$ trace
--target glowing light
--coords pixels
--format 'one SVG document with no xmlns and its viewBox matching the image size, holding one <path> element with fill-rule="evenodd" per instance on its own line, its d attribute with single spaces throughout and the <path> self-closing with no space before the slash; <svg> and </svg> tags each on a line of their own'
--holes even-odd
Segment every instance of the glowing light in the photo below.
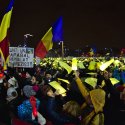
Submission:
<svg viewBox="0 0 125 125">
<path fill-rule="evenodd" d="M 79 61 L 75 58 L 73 58 L 72 61 L 72 70 L 77 70 L 77 61 Z"/>
<path fill-rule="evenodd" d="M 106 62 L 100 66 L 100 70 L 103 71 L 114 62 L 114 59 L 112 59 Z"/>
</svg>

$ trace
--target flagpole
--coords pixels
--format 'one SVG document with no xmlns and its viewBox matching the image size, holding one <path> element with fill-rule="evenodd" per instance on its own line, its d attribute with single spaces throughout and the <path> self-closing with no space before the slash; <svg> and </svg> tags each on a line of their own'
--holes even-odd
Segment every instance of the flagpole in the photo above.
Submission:
<svg viewBox="0 0 125 125">
<path fill-rule="evenodd" d="M 64 57 L 64 45 L 63 41 L 61 41 L 62 45 L 62 60 Z"/>
</svg>

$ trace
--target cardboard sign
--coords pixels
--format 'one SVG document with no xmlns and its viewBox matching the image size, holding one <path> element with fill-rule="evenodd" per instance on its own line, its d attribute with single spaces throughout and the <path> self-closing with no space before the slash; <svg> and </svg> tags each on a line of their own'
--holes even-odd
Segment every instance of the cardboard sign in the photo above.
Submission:
<svg viewBox="0 0 125 125">
<path fill-rule="evenodd" d="M 12 67 L 19 67 L 28 68 L 32 68 L 34 64 L 34 59 L 33 61 L 34 55 L 34 48 L 20 47 L 9 47 L 9 53 L 10 57 L 9 66 Z"/>
</svg>

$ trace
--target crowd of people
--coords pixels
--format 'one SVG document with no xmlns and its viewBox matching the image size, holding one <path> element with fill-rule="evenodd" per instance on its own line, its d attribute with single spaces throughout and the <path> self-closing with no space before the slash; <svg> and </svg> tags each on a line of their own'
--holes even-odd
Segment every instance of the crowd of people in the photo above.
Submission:
<svg viewBox="0 0 125 125">
<path fill-rule="evenodd" d="M 41 64 L 33 67 L 34 68 L 20 68 L 8 67 L 7 72 L 3 71 L 1 66 L 0 73 L 0 125 L 125 125 L 125 118 L 124 120 L 125 112 L 125 76 L 124 59 L 117 59 L 120 63 L 113 63 L 108 66 L 104 71 L 100 70 L 99 65 L 102 61 L 105 62 L 109 60 L 109 59 L 86 58 L 77 60 L 85 66 L 74 70 L 69 73 L 68 74 L 67 70 L 59 65 L 58 60 L 55 64 L 55 59 L 47 60 L 43 60 Z M 60 93 L 60 90 L 53 87 L 48 83 L 53 81 L 57 81 L 66 91 L 65 93 Z M 92 83 L 90 84 L 85 81 L 88 78 L 93 78 L 97 79 L 96 85 L 92 86 L 93 81 L 89 81 Z M 110 78 L 114 78 L 118 80 L 118 84 L 113 84 Z M 64 62 L 71 66 L 71 60 L 64 59 Z M 58 78 L 64 79 L 69 81 L 69 84 L 59 80 Z M 117 60 L 115 58 L 114 62 Z"/>
</svg>

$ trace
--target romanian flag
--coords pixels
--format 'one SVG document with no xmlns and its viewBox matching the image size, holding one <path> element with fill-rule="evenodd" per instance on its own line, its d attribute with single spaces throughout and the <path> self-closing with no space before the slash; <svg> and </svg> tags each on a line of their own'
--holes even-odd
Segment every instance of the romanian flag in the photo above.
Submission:
<svg viewBox="0 0 125 125">
<path fill-rule="evenodd" d="M 60 17 L 54 24 L 47 32 L 40 41 L 37 46 L 35 52 L 35 56 L 39 57 L 40 58 L 44 58 L 49 50 L 51 50 L 53 46 L 53 42 L 58 42 L 63 41 L 63 24 L 62 17 Z"/>
<path fill-rule="evenodd" d="M 93 56 L 96 52 L 96 47 L 92 46 L 94 47 L 91 47 L 89 52 L 89 56 Z"/>
<path fill-rule="evenodd" d="M 93 56 L 94 54 L 94 52 L 92 48 L 91 47 L 89 54 L 89 56 Z"/>
<path fill-rule="evenodd" d="M 6 69 L 6 63 L 8 63 L 9 53 L 9 43 L 8 34 L 8 30 L 10 26 L 10 23 L 12 12 L 14 0 L 11 0 L 6 10 L 1 23 L 0 28 L 0 53 L 2 57 L 4 64 L 4 69 Z"/>
</svg>

